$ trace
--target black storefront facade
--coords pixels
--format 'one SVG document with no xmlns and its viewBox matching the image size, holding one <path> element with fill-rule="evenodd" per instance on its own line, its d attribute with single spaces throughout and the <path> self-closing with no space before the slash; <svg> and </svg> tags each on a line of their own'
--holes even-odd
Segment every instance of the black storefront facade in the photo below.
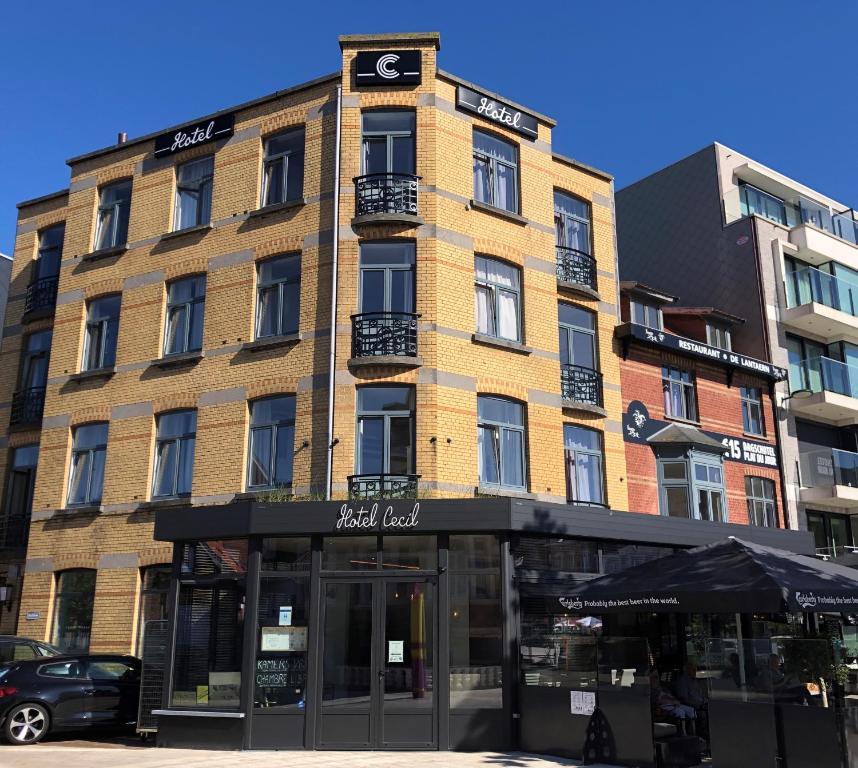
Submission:
<svg viewBox="0 0 858 768">
<path fill-rule="evenodd" d="M 159 746 L 237 749 L 327 749 L 526 750 L 581 756 L 596 701 L 582 698 L 560 679 L 540 685 L 529 661 L 546 650 L 530 638 L 541 621 L 551 632 L 577 611 L 567 600 L 580 581 L 732 535 L 805 554 L 813 552 L 807 533 L 706 522 L 508 498 L 350 502 L 266 502 L 243 500 L 222 506 L 158 510 L 155 539 L 175 542 L 162 706 L 157 710 Z M 629 752 L 611 755 L 617 763 L 647 765 L 653 739 L 637 715 L 649 703 L 629 698 L 627 690 L 599 692 L 597 709 Z M 617 658 L 613 663 L 619 670 L 630 663 Z"/>
</svg>

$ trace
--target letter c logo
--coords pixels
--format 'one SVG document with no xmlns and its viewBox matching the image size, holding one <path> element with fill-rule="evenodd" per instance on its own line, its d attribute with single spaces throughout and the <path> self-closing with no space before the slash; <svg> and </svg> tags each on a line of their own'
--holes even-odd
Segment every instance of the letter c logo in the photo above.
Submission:
<svg viewBox="0 0 858 768">
<path fill-rule="evenodd" d="M 378 59 L 376 66 L 376 70 L 379 75 L 386 79 L 392 79 L 396 78 L 401 74 L 393 67 L 400 57 L 395 54 L 385 54 Z"/>
</svg>

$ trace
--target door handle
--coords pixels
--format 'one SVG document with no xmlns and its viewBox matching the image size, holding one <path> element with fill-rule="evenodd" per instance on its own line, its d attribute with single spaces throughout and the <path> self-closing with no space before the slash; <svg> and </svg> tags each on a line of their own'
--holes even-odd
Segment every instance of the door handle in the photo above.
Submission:
<svg viewBox="0 0 858 768">
<path fill-rule="evenodd" d="M 385 674 L 384 670 L 379 670 L 377 673 L 378 678 L 379 680 L 383 680 L 385 676 Z"/>
<path fill-rule="evenodd" d="M 95 690 L 93 689 L 87 689 L 82 693 L 87 696 L 91 696 L 95 695 Z"/>
</svg>

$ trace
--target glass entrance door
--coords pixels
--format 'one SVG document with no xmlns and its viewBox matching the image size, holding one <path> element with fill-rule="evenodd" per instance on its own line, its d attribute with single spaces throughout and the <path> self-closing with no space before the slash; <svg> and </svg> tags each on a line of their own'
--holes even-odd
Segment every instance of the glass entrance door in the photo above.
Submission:
<svg viewBox="0 0 858 768">
<path fill-rule="evenodd" d="M 436 615 L 434 579 L 376 578 L 359 581 L 323 580 L 321 688 L 317 746 L 321 748 L 433 748 L 437 746 L 437 722 L 434 689 Z"/>
</svg>

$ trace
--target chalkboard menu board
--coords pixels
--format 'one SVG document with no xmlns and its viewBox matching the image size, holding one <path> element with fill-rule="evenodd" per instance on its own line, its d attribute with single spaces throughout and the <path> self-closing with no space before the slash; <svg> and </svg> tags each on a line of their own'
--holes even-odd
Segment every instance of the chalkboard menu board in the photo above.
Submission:
<svg viewBox="0 0 858 768">
<path fill-rule="evenodd" d="M 301 652 L 273 655 L 262 655 L 257 657 L 255 671 L 255 698 L 256 706 L 261 707 L 297 705 L 303 707 L 307 676 L 306 661 L 306 653 Z"/>
</svg>

